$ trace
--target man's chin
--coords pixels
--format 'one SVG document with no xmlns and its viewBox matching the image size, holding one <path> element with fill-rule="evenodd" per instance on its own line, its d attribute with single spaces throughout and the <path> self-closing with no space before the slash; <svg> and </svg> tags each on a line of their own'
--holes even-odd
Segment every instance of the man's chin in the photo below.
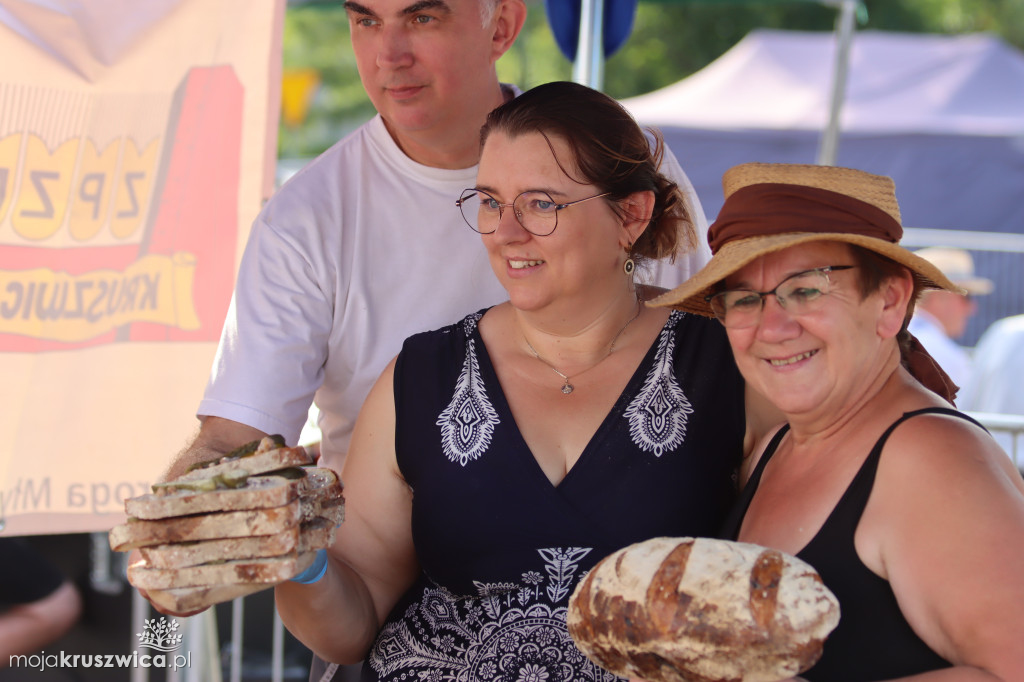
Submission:
<svg viewBox="0 0 1024 682">
<path fill-rule="evenodd" d="M 434 118 L 429 116 L 421 109 L 417 111 L 410 107 L 390 107 L 380 113 L 387 127 L 392 136 L 398 135 L 419 133 L 429 130 L 434 124 Z"/>
</svg>

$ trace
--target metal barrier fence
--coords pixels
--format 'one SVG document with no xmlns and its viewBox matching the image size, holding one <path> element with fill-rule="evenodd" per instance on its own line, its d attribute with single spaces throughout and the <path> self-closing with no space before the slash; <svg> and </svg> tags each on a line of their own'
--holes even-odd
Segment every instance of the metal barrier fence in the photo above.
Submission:
<svg viewBox="0 0 1024 682">
<path fill-rule="evenodd" d="M 221 647 L 217 641 L 216 610 L 212 608 L 195 616 L 179 619 L 185 626 L 182 651 L 191 652 L 191 667 L 181 670 L 167 672 L 166 682 L 223 682 Z M 968 413 L 995 435 L 1001 434 L 1009 436 L 1011 446 L 1007 453 L 1020 471 L 1024 474 L 1024 416 L 983 413 Z M 232 601 L 231 622 L 232 639 L 229 646 L 224 647 L 229 653 L 227 682 L 242 682 L 242 663 L 244 636 L 243 628 L 245 598 Z M 272 623 L 266 625 L 272 629 L 272 650 L 269 682 L 284 682 L 284 627 L 275 610 Z M 132 632 L 142 632 L 144 619 L 159 616 L 137 592 L 133 591 Z M 149 670 L 137 668 L 131 671 L 131 682 L 148 682 Z"/>
</svg>

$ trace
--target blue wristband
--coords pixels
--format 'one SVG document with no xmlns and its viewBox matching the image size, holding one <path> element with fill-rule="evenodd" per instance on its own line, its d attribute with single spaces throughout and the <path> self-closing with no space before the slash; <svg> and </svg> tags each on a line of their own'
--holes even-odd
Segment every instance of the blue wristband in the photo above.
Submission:
<svg viewBox="0 0 1024 682">
<path fill-rule="evenodd" d="M 289 580 L 302 584 L 311 584 L 317 582 L 322 579 L 326 572 L 328 563 L 326 549 L 319 549 L 313 562 L 308 568 Z"/>
</svg>

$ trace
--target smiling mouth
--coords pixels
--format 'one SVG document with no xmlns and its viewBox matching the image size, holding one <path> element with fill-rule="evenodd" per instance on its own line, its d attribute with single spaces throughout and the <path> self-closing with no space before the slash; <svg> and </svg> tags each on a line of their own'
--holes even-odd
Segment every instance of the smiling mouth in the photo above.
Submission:
<svg viewBox="0 0 1024 682">
<path fill-rule="evenodd" d="M 545 262 L 541 260 L 508 260 L 509 264 L 512 269 L 523 269 L 529 267 L 540 265 Z"/>
<path fill-rule="evenodd" d="M 386 87 L 384 90 L 392 96 L 400 98 L 407 97 L 416 93 L 422 89 L 422 86 L 417 86 L 410 85 L 406 86 L 394 86 Z"/>
<path fill-rule="evenodd" d="M 779 359 L 768 359 L 768 361 L 772 366 L 779 367 L 794 364 L 803 360 L 810 358 L 818 352 L 817 350 L 811 350 L 787 358 Z"/>
</svg>

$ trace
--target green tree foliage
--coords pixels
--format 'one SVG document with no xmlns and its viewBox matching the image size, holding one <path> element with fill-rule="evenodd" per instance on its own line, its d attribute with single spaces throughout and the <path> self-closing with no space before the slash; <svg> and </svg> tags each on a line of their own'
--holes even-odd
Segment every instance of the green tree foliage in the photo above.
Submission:
<svg viewBox="0 0 1024 682">
<path fill-rule="evenodd" d="M 641 0 L 631 34 L 625 45 L 605 62 L 604 91 L 620 99 L 664 87 L 699 70 L 732 47 L 754 28 L 827 31 L 835 29 L 837 8 L 819 0 Z M 305 125 L 293 129 L 282 126 L 279 148 L 280 156 L 313 156 L 374 113 L 360 84 L 350 44 L 347 19 L 340 2 L 293 2 L 286 14 L 284 40 L 284 68 L 316 67 L 323 79 Z M 1024 49 L 1024 0 L 864 0 L 861 15 L 868 19 L 858 29 L 943 33 L 993 32 L 1020 49 Z M 500 79 L 528 88 L 544 82 L 572 79 L 572 65 L 557 47 L 541 0 L 528 0 L 528 20 L 518 43 L 497 63 Z"/>
<path fill-rule="evenodd" d="M 279 157 L 304 157 L 317 155 L 350 130 L 371 117 L 375 112 L 360 82 L 350 41 L 348 21 L 340 2 L 299 4 L 287 8 L 284 25 L 282 52 L 284 70 L 310 68 L 320 72 L 320 81 L 307 117 L 303 124 L 293 128 L 282 124 L 279 134 Z"/>
</svg>

